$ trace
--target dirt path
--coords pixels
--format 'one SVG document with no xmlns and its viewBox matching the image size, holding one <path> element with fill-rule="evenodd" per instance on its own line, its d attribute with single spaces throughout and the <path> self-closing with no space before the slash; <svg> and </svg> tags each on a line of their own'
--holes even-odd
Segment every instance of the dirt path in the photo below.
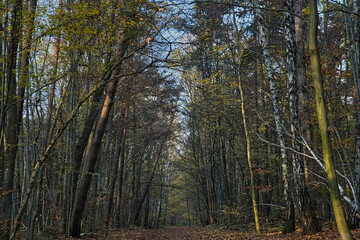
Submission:
<svg viewBox="0 0 360 240">
<path fill-rule="evenodd" d="M 169 229 L 145 229 L 127 230 L 115 231 L 83 237 L 82 239 L 87 240 L 99 239 L 104 240 L 170 240 L 224 240 L 261 239 L 286 239 L 290 240 L 317 239 L 340 239 L 338 233 L 334 230 L 323 232 L 313 235 L 307 236 L 303 236 L 299 233 L 296 233 L 285 235 L 278 233 L 270 233 L 258 235 L 254 233 L 248 233 L 215 229 L 207 227 L 173 227 Z M 355 239 L 360 239 L 360 229 L 353 232 Z M 57 239 L 69 240 L 73 238 L 59 238 Z"/>
</svg>

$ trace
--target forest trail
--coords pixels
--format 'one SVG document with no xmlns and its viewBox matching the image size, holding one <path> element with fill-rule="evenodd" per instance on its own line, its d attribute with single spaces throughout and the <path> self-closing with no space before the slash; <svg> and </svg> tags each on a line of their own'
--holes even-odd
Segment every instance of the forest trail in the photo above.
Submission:
<svg viewBox="0 0 360 240">
<path fill-rule="evenodd" d="M 302 236 L 301 233 L 297 232 L 290 234 L 270 233 L 258 234 L 246 232 L 240 232 L 227 230 L 215 229 L 208 227 L 172 227 L 168 229 L 139 229 L 131 230 L 111 231 L 104 234 L 94 234 L 90 236 L 81 238 L 81 239 L 88 240 L 98 239 L 105 240 L 160 240 L 164 239 L 169 240 L 224 240 L 259 239 L 287 239 L 291 240 L 314 239 L 340 239 L 339 233 L 335 230 L 329 230 L 312 235 Z M 355 239 L 360 239 L 360 229 L 352 231 L 352 232 Z M 69 240 L 75 238 L 57 238 L 64 240 Z"/>
</svg>

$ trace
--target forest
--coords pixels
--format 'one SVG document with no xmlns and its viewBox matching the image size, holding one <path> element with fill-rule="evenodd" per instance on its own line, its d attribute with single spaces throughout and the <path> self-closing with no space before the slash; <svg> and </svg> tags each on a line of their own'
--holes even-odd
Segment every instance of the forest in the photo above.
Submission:
<svg viewBox="0 0 360 240">
<path fill-rule="evenodd" d="M 60 239 L 96 236 L 100 239 L 262 239 L 276 235 L 276 239 L 360 239 L 360 176 L 360 0 L 85 0 L 0 0 L 0 239 Z"/>
</svg>

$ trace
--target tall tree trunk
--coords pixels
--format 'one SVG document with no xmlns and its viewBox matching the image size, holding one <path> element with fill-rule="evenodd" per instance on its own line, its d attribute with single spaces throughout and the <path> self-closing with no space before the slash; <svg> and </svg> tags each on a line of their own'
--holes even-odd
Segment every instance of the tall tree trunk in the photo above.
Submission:
<svg viewBox="0 0 360 240">
<path fill-rule="evenodd" d="M 355 83 L 356 96 L 354 104 L 356 109 L 355 117 L 356 121 L 355 136 L 355 145 L 354 168 L 353 178 L 354 183 L 355 195 L 355 201 L 358 209 L 352 209 L 349 220 L 350 226 L 354 228 L 359 226 L 359 219 L 358 217 L 360 205 L 360 31 L 360 0 L 353 0 L 354 20 L 350 17 L 348 13 L 345 13 L 347 33 L 348 37 L 353 44 L 349 46 L 350 58 L 352 67 L 354 83 Z"/>
<path fill-rule="evenodd" d="M 6 37 L 5 35 L 5 31 L 0 31 L 0 88 L 1 86 L 0 93 L 0 158 L 4 160 L 4 153 L 3 149 L 4 145 L 4 134 L 3 130 L 5 118 L 5 94 L 6 88 L 4 63 L 5 61 L 5 51 L 6 47 L 4 45 Z M 1 161 L 0 168 L 0 185 L 2 188 L 3 184 L 3 181 L 5 169 L 4 161 Z M 0 27 L 2 30 L 5 29 L 6 24 L 5 21 L 5 11 L 1 10 L 2 17 L 0 17 Z M 1 0 L 0 5 L 1 9 L 3 9 L 3 3 Z M 0 205 L 0 210 L 2 213 L 2 202 Z M 0 216 L 0 221 L 2 221 L 2 219 Z M 1 191 L 0 191 L 1 194 L 3 192 Z"/>
<path fill-rule="evenodd" d="M 215 121 L 214 126 L 213 146 L 214 172 L 214 180 L 215 194 L 217 211 L 217 219 L 218 223 L 222 223 L 222 211 L 224 203 L 224 192 L 222 179 L 221 172 L 221 162 L 220 141 L 219 131 L 220 125 L 220 120 L 218 117 Z"/>
<path fill-rule="evenodd" d="M 91 179 L 94 172 L 99 150 L 100 150 L 102 139 L 109 116 L 116 90 L 119 79 L 117 77 L 120 71 L 120 66 L 117 66 L 117 68 L 113 70 L 111 79 L 113 80 L 107 85 L 106 93 L 104 101 L 97 125 L 95 129 L 94 136 L 89 146 L 89 150 L 90 149 L 86 157 L 86 164 L 84 167 L 85 172 L 80 180 L 79 185 L 78 191 L 76 195 L 71 224 L 70 235 L 74 237 L 80 237 L 81 223 L 82 217 L 84 210 L 88 191 L 90 187 Z M 128 45 L 128 41 L 124 30 L 119 32 L 118 49 L 116 55 L 116 61 L 120 60 L 124 55 Z"/>
<path fill-rule="evenodd" d="M 213 189 L 211 185 L 211 170 L 209 160 L 208 139 L 207 134 L 208 136 L 208 121 L 209 120 L 205 119 L 204 126 L 204 130 L 199 132 L 204 136 L 201 136 L 202 143 L 201 141 L 200 143 L 201 149 L 202 163 L 204 166 L 205 170 L 204 171 L 205 179 L 204 188 L 206 185 L 206 189 L 204 192 L 207 202 L 208 215 L 207 218 L 207 224 L 213 224 L 215 223 L 214 202 L 213 193 Z"/>
<path fill-rule="evenodd" d="M 311 66 L 311 71 L 315 89 L 315 95 L 316 107 L 318 119 L 321 138 L 322 141 L 323 157 L 326 169 L 329 185 L 331 200 L 332 205 L 337 225 L 337 227 L 342 239 L 347 240 L 352 240 L 353 238 L 347 224 L 339 190 L 337 185 L 337 180 L 334 163 L 333 162 L 332 148 L 328 129 L 328 125 L 326 107 L 324 96 L 323 81 L 322 75 L 321 73 L 320 56 L 317 44 L 318 15 L 317 4 L 317 0 L 310 0 L 309 44 Z"/>
<path fill-rule="evenodd" d="M 111 173 L 112 177 L 109 187 L 109 195 L 107 201 L 107 205 L 106 220 L 107 224 L 111 224 L 112 222 L 111 212 L 113 207 L 113 201 L 115 190 L 115 185 L 117 177 L 118 174 L 119 176 L 119 184 L 122 186 L 119 186 L 119 205 L 121 201 L 122 192 L 123 180 L 122 182 L 123 177 L 124 167 L 125 147 L 127 131 L 127 123 L 129 108 L 127 105 L 126 107 L 123 114 L 123 127 L 121 131 L 119 139 L 120 139 L 120 145 L 116 151 L 115 158 L 115 165 L 113 168 L 112 175 Z M 117 170 L 120 168 L 120 171 Z M 119 208 L 118 211 L 120 210 Z"/>
<path fill-rule="evenodd" d="M 68 230 L 70 225 L 71 207 L 72 191 L 71 193 L 72 185 L 72 180 L 71 176 L 75 173 L 65 168 L 64 174 L 64 191 L 62 192 L 63 202 L 63 222 L 62 229 L 65 234 Z M 63 163 L 69 166 L 72 166 L 76 154 L 75 149 L 76 149 L 74 144 L 76 141 L 76 137 L 75 137 L 77 122 L 75 118 L 69 125 L 67 133 L 66 140 L 65 138 L 67 148 L 65 157 L 66 161 Z M 67 102 L 67 106 L 68 112 L 72 112 L 76 104 L 76 99 L 78 98 L 77 91 L 76 79 L 76 75 L 78 71 L 78 62 L 78 60 L 71 61 L 71 76 L 69 80 L 70 84 L 70 89 Z M 49 124 L 52 120 L 52 109 L 49 109 Z M 54 119 L 54 124 L 56 123 L 56 119 Z M 49 142 L 51 138 L 46 140 Z M 50 90 L 53 91 L 53 89 Z"/>
<path fill-rule="evenodd" d="M 148 229 L 151 228 L 152 225 L 151 220 L 149 223 L 150 209 L 150 204 L 151 194 L 148 194 L 145 201 L 144 218 L 143 223 L 144 221 L 143 227 Z"/>
<path fill-rule="evenodd" d="M 14 239 L 15 236 L 19 228 L 19 223 L 24 213 L 28 203 L 31 195 L 33 192 L 35 184 L 44 163 L 48 160 L 52 150 L 66 129 L 73 120 L 78 112 L 80 108 L 95 92 L 104 87 L 108 83 L 111 78 L 114 69 L 118 68 L 121 63 L 123 59 L 119 60 L 112 65 L 110 69 L 102 78 L 102 80 L 83 97 L 79 100 L 74 109 L 66 120 L 62 122 L 61 126 L 58 126 L 55 133 L 51 138 L 51 140 L 40 155 L 36 160 L 29 179 L 28 183 L 25 188 L 24 194 L 15 217 L 14 222 L 17 224 L 12 224 L 11 228 L 11 232 L 10 239 Z M 64 100 L 64 93 L 57 109 L 63 104 L 61 104 Z M 57 114 L 58 116 L 58 110 Z"/>
<path fill-rule="evenodd" d="M 240 72 L 241 66 L 242 51 L 239 49 L 239 53 L 238 66 L 238 89 L 240 94 L 241 104 L 241 110 L 244 130 L 245 134 L 246 142 L 246 146 L 247 158 L 250 175 L 250 184 L 252 200 L 255 223 L 256 231 L 259 235 L 261 232 L 259 216 L 259 212 L 257 204 L 257 197 L 255 187 L 253 161 L 251 157 L 251 141 L 247 124 L 246 110 L 245 105 L 245 98 L 244 96 L 242 84 Z M 240 47 L 240 36 L 237 24 L 236 23 L 235 13 L 233 11 L 233 21 L 235 26 L 237 37 L 237 43 Z M 235 55 L 234 58 L 236 59 Z"/>
<path fill-rule="evenodd" d="M 270 59 L 270 55 L 267 38 L 264 27 L 263 18 L 261 14 L 261 11 L 258 7 L 255 11 L 258 22 L 259 32 L 259 37 L 261 44 L 263 48 L 263 53 L 265 61 L 266 72 L 270 87 L 270 90 L 272 98 L 273 110 L 275 121 L 276 130 L 278 138 L 280 145 L 281 156 L 282 162 L 282 176 L 284 187 L 284 195 L 288 211 L 287 218 L 284 229 L 283 228 L 283 233 L 287 233 L 295 231 L 295 215 L 292 197 L 289 190 L 289 172 L 288 168 L 289 164 L 286 154 L 285 141 L 282 123 L 281 124 L 280 109 L 278 103 L 278 96 L 275 81 L 276 81 L 272 64 Z"/>
<path fill-rule="evenodd" d="M 308 86 L 306 78 L 305 54 L 304 37 L 304 25 L 302 15 L 302 11 L 303 7 L 302 4 L 302 0 L 294 0 L 295 22 L 295 30 L 296 52 L 296 65 L 298 84 L 300 88 L 299 91 L 299 98 L 300 112 L 302 113 L 300 117 L 301 124 L 299 124 L 301 129 L 300 128 L 301 133 L 304 133 L 307 141 L 311 141 L 310 120 L 310 115 L 308 107 L 308 97 L 307 93 L 308 89 Z M 308 158 L 304 157 L 304 162 L 305 182 L 308 182 Z"/>
<path fill-rule="evenodd" d="M 121 207 L 123 190 L 124 180 L 125 159 L 126 147 L 127 126 L 127 121 L 129 108 L 127 107 L 125 114 L 125 125 L 123 131 L 123 135 L 121 141 L 121 152 L 119 162 L 118 183 L 119 181 L 118 194 L 118 195 L 116 199 L 116 211 L 115 215 L 117 227 L 121 227 Z"/>
<path fill-rule="evenodd" d="M 133 223 L 138 223 L 140 219 L 140 215 L 143 205 L 144 202 L 146 198 L 149 193 L 152 182 L 155 176 L 157 167 L 159 162 L 161 158 L 161 155 L 163 152 L 164 147 L 170 136 L 174 121 L 175 117 L 175 113 L 172 113 L 171 117 L 168 122 L 167 126 L 164 126 L 164 131 L 166 132 L 161 133 L 159 145 L 158 145 L 155 153 L 154 160 L 151 166 L 149 166 L 150 170 L 149 176 L 143 191 L 142 191 L 140 199 L 137 202 L 136 200 L 134 205 L 135 207 L 132 212 L 131 221 Z"/>
<path fill-rule="evenodd" d="M 7 97 L 6 105 L 7 111 L 6 115 L 5 136 L 6 145 L 5 143 L 4 168 L 5 172 L 3 176 L 3 188 L 2 193 L 5 195 L 2 200 L 3 201 L 4 219 L 5 226 L 4 230 L 4 238 L 8 238 L 12 218 L 14 191 L 14 178 L 16 161 L 16 157 L 18 146 L 18 121 L 17 100 L 18 102 L 16 91 L 17 87 L 16 76 L 16 67 L 18 46 L 21 32 L 22 8 L 22 0 L 14 1 L 11 17 L 11 32 L 7 56 L 6 63 L 7 63 L 6 78 Z"/>
<path fill-rule="evenodd" d="M 29 61 L 31 49 L 32 37 L 34 29 L 35 13 L 36 12 L 37 0 L 28 0 L 27 19 L 24 24 L 24 37 L 21 54 L 19 74 L 18 88 L 18 92 L 17 113 L 17 133 L 20 134 L 20 128 L 22 123 L 23 115 L 23 110 L 25 91 L 28 84 L 29 72 Z M 34 230 L 35 226 L 35 222 L 30 221 L 28 231 L 29 239 L 33 239 Z M 37 215 L 37 210 L 38 204 L 36 204 L 34 212 L 31 218 L 35 218 Z M 34 204 L 35 200 L 31 203 Z"/>
<path fill-rule="evenodd" d="M 297 75 L 295 31 L 295 25 L 293 12 L 294 6 L 293 0 L 286 0 L 285 25 L 286 51 L 287 73 L 289 93 L 289 98 L 290 120 L 292 139 L 292 148 L 298 152 L 302 151 L 299 143 L 296 142 L 300 133 L 299 99 L 298 80 Z M 294 194 L 297 206 L 302 217 L 303 229 L 303 234 L 311 234 L 320 231 L 319 222 L 314 211 L 310 197 L 306 186 L 303 159 L 301 155 L 293 152 L 292 156 L 294 183 Z"/>
<path fill-rule="evenodd" d="M 245 100 L 243 92 L 242 84 L 241 80 L 240 73 L 238 73 L 238 88 L 240 93 L 241 101 L 241 110 L 246 141 L 246 148 L 247 158 L 250 175 L 250 183 L 251 193 L 252 199 L 253 209 L 255 220 L 256 231 L 259 235 L 261 232 L 259 217 L 259 209 L 258 211 L 256 192 L 254 181 L 254 176 L 253 161 L 251 157 L 251 141 L 247 124 L 246 112 L 245 107 Z"/>
<path fill-rule="evenodd" d="M 168 136 L 163 136 L 159 147 L 157 150 L 154 161 L 151 166 L 150 175 L 147 180 L 146 184 L 139 200 L 137 201 L 136 202 L 135 207 L 133 213 L 132 211 L 131 223 L 135 224 L 139 223 L 140 214 L 143 206 L 144 200 L 145 202 L 146 197 L 149 193 L 150 188 L 157 169 L 160 158 L 163 151 L 163 148 L 167 140 Z"/>
<path fill-rule="evenodd" d="M 28 0 L 28 20 L 25 24 L 25 31 L 24 36 L 23 47 L 22 45 L 23 50 L 21 53 L 21 61 L 19 74 L 18 89 L 18 93 L 17 112 L 18 110 L 17 116 L 18 132 L 22 121 L 24 97 L 26 86 L 28 82 L 29 62 L 31 46 L 32 41 L 32 37 L 34 29 L 35 13 L 36 12 L 37 0 Z"/>
<path fill-rule="evenodd" d="M 73 161 L 73 170 L 70 197 L 71 195 L 70 217 L 69 221 L 65 221 L 67 222 L 65 229 L 67 234 L 71 233 L 70 232 L 71 218 L 75 201 L 77 184 L 79 179 L 80 173 L 81 164 L 86 147 L 90 137 L 91 132 L 96 125 L 96 120 L 99 114 L 100 109 L 98 105 L 100 104 L 103 91 L 104 87 L 100 87 L 94 94 L 91 101 L 89 109 L 90 111 L 89 115 L 86 118 L 84 126 L 78 142 L 76 146 Z"/>
</svg>

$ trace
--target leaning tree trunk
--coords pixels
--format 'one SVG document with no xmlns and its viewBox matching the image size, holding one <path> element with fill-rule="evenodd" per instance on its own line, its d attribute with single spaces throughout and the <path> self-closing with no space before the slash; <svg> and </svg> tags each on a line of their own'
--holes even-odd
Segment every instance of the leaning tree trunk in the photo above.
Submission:
<svg viewBox="0 0 360 240">
<path fill-rule="evenodd" d="M 89 151 L 85 157 L 86 159 L 86 164 L 84 167 L 85 172 L 80 180 L 79 185 L 78 191 L 75 198 L 75 202 L 73 211 L 71 224 L 70 235 L 74 237 L 80 237 L 81 223 L 82 217 L 85 207 L 87 196 L 90 186 L 92 176 L 94 172 L 103 136 L 113 103 L 117 86 L 119 80 L 117 77 L 120 71 L 120 66 L 117 66 L 117 68 L 113 70 L 111 78 L 112 80 L 107 86 L 105 98 L 95 131 L 94 136 L 92 140 L 89 144 Z M 127 40 L 125 31 L 121 30 L 119 34 L 118 49 L 116 55 L 116 60 L 120 60 L 124 55 L 128 45 L 128 40 Z"/>
<path fill-rule="evenodd" d="M 122 58 L 114 63 L 111 67 L 109 71 L 104 74 L 100 83 L 93 87 L 85 96 L 80 99 L 67 119 L 59 126 L 57 128 L 41 155 L 37 158 L 29 179 L 29 181 L 25 188 L 24 194 L 22 198 L 16 214 L 14 222 L 11 226 L 10 240 L 14 239 L 20 225 L 20 221 L 27 207 L 30 197 L 33 192 L 35 184 L 43 165 L 49 158 L 54 147 L 66 129 L 69 125 L 74 119 L 82 105 L 97 91 L 104 88 L 105 85 L 108 84 L 114 70 L 120 66 L 124 59 Z M 62 96 L 61 102 L 63 101 L 64 96 Z M 57 109 L 59 110 L 59 106 Z"/>
<path fill-rule="evenodd" d="M 282 162 L 282 176 L 284 187 L 284 195 L 288 211 L 287 218 L 284 229 L 283 228 L 283 233 L 287 233 L 295 231 L 295 214 L 293 202 L 292 197 L 289 190 L 289 173 L 288 167 L 289 163 L 286 155 L 285 140 L 283 131 L 283 127 L 281 123 L 280 110 L 278 103 L 278 96 L 275 82 L 276 80 L 274 72 L 270 58 L 270 54 L 262 16 L 260 8 L 257 8 L 255 13 L 258 20 L 259 32 L 259 36 L 263 49 L 263 54 L 265 61 L 265 65 L 271 93 L 272 98 L 273 110 L 275 121 L 276 130 L 278 138 L 280 145 L 281 156 Z"/>
<path fill-rule="evenodd" d="M 323 81 L 322 75 L 321 73 L 320 56 L 317 44 L 318 13 L 317 6 L 317 0 L 310 0 L 310 7 L 309 38 L 309 46 L 312 78 L 314 82 L 315 92 L 316 108 L 318 117 L 318 121 L 322 143 L 323 154 L 323 158 L 326 168 L 329 185 L 331 200 L 332 205 L 338 229 L 342 239 L 351 240 L 353 239 L 352 235 L 347 224 L 339 190 L 337 184 L 337 180 L 335 168 L 333 161 L 332 148 L 328 128 L 327 114 L 324 96 Z"/>
</svg>

